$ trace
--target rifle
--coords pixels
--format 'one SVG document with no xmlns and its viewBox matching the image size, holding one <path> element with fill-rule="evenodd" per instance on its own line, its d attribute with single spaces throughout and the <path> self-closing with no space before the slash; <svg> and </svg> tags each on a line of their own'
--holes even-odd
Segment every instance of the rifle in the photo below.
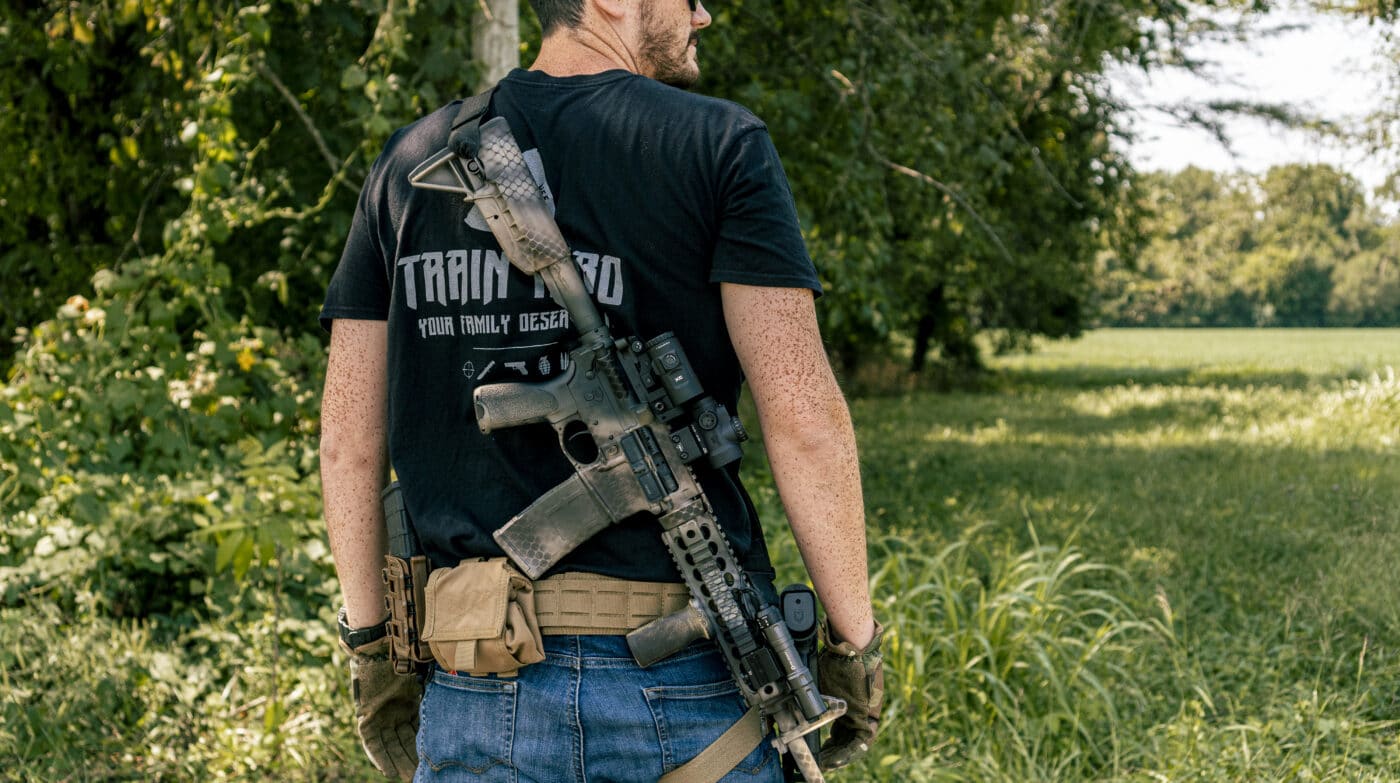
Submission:
<svg viewBox="0 0 1400 783">
<path fill-rule="evenodd" d="M 524 574 L 535 580 L 576 547 L 609 525 L 645 510 L 658 518 L 664 540 L 692 597 L 687 608 L 630 632 L 626 639 L 637 663 L 645 668 L 703 637 L 715 640 L 746 703 L 776 724 L 778 750 L 788 752 L 808 783 L 824 781 L 806 737 L 845 713 L 845 702 L 820 694 L 778 608 L 764 601 L 740 567 L 690 466 L 702 458 L 720 468 L 739 458 L 746 435 L 740 422 L 702 389 L 678 340 L 669 331 L 649 340 L 615 338 L 588 293 L 568 247 L 546 205 L 504 117 L 478 123 L 486 101 L 478 101 L 471 117 L 466 106 L 458 116 L 449 145 L 409 174 L 414 186 L 460 193 L 477 205 L 513 266 L 542 278 L 553 300 L 567 311 L 579 335 L 562 374 L 540 383 L 511 382 L 482 385 L 473 391 L 476 416 L 482 433 L 533 423 L 550 423 L 575 473 L 540 497 L 492 535 Z"/>
</svg>

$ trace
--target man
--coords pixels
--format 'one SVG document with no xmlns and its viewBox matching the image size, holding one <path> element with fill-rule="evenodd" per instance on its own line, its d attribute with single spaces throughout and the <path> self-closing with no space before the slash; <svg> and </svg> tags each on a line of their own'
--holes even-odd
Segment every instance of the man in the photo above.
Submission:
<svg viewBox="0 0 1400 783">
<path fill-rule="evenodd" d="M 481 435 L 474 420 L 472 390 L 483 383 L 551 378 L 566 365 L 571 325 L 538 281 L 510 266 L 477 211 L 452 194 L 410 188 L 406 174 L 446 145 L 456 104 L 395 133 L 369 176 L 321 317 L 332 333 L 322 418 L 322 473 L 328 533 L 344 596 L 342 640 L 352 653 L 359 730 L 372 761 L 387 775 L 422 780 L 654 780 L 697 755 L 740 717 L 745 709 L 718 651 L 698 644 L 643 670 L 631 660 L 622 635 L 544 633 L 544 659 L 510 676 L 472 676 L 435 667 L 418 710 L 417 681 L 393 675 L 383 653 L 384 593 L 380 575 L 386 543 L 379 495 L 392 460 L 416 532 L 435 569 L 502 553 L 489 534 L 572 472 L 552 429 L 538 424 Z M 824 354 L 813 307 L 819 284 L 801 238 L 785 177 L 762 122 L 737 105 L 682 92 L 698 79 L 697 34 L 712 20 L 701 4 L 684 0 L 531 0 L 545 33 L 538 60 L 501 80 L 487 115 L 506 117 L 595 297 L 617 336 L 676 333 L 707 392 L 734 411 L 742 379 L 750 384 L 776 482 L 802 556 L 828 616 L 823 690 L 853 702 L 821 753 L 823 767 L 841 766 L 868 749 L 880 715 L 879 635 L 868 594 L 862 495 L 851 419 Z M 566 556 L 549 574 L 595 574 L 630 585 L 679 581 L 654 518 L 641 515 L 611 526 Z M 742 566 L 771 598 L 772 569 L 755 512 L 733 466 L 694 470 Z M 763 742 L 725 780 L 779 780 L 775 749 Z"/>
</svg>

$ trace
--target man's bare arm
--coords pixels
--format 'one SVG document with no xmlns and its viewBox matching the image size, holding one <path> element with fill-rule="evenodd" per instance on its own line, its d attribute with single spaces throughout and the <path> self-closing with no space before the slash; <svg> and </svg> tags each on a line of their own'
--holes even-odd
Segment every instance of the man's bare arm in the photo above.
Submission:
<svg viewBox="0 0 1400 783">
<path fill-rule="evenodd" d="M 756 403 L 765 445 L 778 489 L 797 544 L 836 636 L 862 648 L 874 637 L 874 623 L 868 585 L 864 507 L 855 438 L 847 405 L 835 380 L 819 335 L 812 295 L 807 289 L 774 288 L 721 284 L 721 291 L 728 330 Z"/>
<path fill-rule="evenodd" d="M 322 404 L 320 455 L 324 510 L 330 544 L 347 612 L 347 623 L 354 628 L 370 626 L 385 618 L 384 588 L 380 574 L 387 545 L 380 495 L 387 477 L 387 323 L 379 321 L 337 319 L 333 324 L 327 374 Z"/>
</svg>

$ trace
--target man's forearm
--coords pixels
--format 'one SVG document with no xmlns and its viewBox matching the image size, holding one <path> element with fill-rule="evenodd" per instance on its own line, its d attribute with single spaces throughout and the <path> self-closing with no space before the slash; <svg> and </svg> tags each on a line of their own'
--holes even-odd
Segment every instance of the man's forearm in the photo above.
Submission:
<svg viewBox="0 0 1400 783">
<path fill-rule="evenodd" d="M 875 633 L 869 590 L 863 498 L 854 436 L 844 404 L 835 401 L 824 415 L 825 422 L 814 432 L 795 432 L 779 423 L 765 431 L 765 444 L 781 498 L 788 515 L 794 538 L 825 609 L 834 634 L 858 647 L 864 647 Z"/>
<path fill-rule="evenodd" d="M 331 549 L 347 612 L 347 623 L 352 627 L 364 627 L 382 620 L 386 613 L 381 572 L 387 547 L 387 539 L 379 493 L 385 482 L 385 470 L 358 466 L 348 469 L 329 461 L 323 461 L 322 479 L 325 496 L 325 514 Z"/>
<path fill-rule="evenodd" d="M 321 471 L 324 508 L 329 541 L 347 612 L 347 622 L 353 627 L 365 627 L 385 617 L 384 588 L 380 574 L 386 549 L 386 534 L 380 496 L 387 479 L 387 330 L 383 321 L 335 320 L 322 404 Z"/>
<path fill-rule="evenodd" d="M 775 480 L 798 546 L 819 596 L 825 605 L 832 632 L 846 641 L 863 648 L 875 634 L 868 584 L 864 506 L 854 432 L 848 410 L 821 343 L 811 292 L 801 289 L 781 289 L 725 284 L 721 288 L 728 331 L 752 391 Z"/>
</svg>

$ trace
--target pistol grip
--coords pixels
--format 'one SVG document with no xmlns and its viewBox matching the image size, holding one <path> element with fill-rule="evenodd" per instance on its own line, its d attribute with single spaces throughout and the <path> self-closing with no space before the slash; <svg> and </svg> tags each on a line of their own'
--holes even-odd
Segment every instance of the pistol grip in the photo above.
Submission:
<svg viewBox="0 0 1400 783">
<path fill-rule="evenodd" d="M 483 385 L 474 390 L 474 404 L 478 425 L 481 431 L 488 434 L 497 429 L 502 429 L 530 423 L 547 422 L 561 407 L 559 399 L 549 386 L 507 382 Z"/>
</svg>

